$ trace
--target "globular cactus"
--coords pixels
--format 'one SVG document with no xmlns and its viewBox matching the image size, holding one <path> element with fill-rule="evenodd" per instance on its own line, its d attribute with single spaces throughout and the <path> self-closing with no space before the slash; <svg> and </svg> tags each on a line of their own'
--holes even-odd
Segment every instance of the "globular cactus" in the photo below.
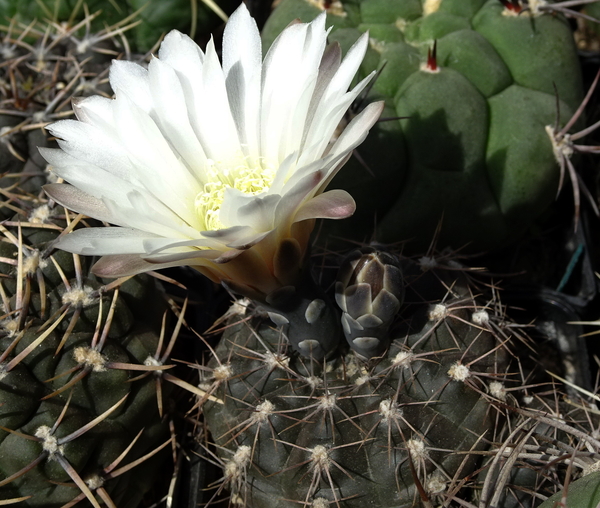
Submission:
<svg viewBox="0 0 600 508">
<path fill-rule="evenodd" d="M 479 452 L 487 446 L 498 413 L 490 402 L 508 383 L 508 353 L 493 309 L 478 304 L 462 277 L 447 285 L 432 272 L 423 273 L 414 262 L 403 261 L 406 302 L 385 338 L 394 339 L 382 355 L 365 362 L 342 346 L 329 361 L 320 362 L 301 358 L 291 352 L 282 334 L 252 308 L 232 317 L 210 363 L 204 385 L 217 400 L 204 403 L 203 412 L 225 470 L 220 486 L 231 490 L 230 504 L 255 507 L 330 506 L 354 507 L 369 504 L 384 507 L 414 506 L 425 496 L 431 499 L 459 488 L 460 480 L 478 468 Z M 378 254 L 384 261 L 390 254 Z"/>
<path fill-rule="evenodd" d="M 553 3 L 491 0 L 416 0 L 412 1 L 375 0 L 332 2 L 300 0 L 283 0 L 266 24 L 262 37 L 267 47 L 281 28 L 296 18 L 309 19 L 326 9 L 329 24 L 334 26 L 329 38 L 346 47 L 368 29 L 371 46 L 362 66 L 363 75 L 375 69 L 380 72 L 366 99 L 384 98 L 387 106 L 382 116 L 387 119 L 359 149 L 360 158 L 332 183 L 350 191 L 357 201 L 357 214 L 350 220 L 325 226 L 339 236 L 368 240 L 365 234 L 376 223 L 376 240 L 388 243 L 410 240 L 405 247 L 416 253 L 425 250 L 439 223 L 438 246 L 465 247 L 477 251 L 501 246 L 517 238 L 555 201 L 562 173 L 556 158 L 572 157 L 572 146 L 564 146 L 562 129 L 583 98 L 582 79 L 570 25 Z M 576 187 L 579 181 L 574 169 L 568 172 Z"/>
<path fill-rule="evenodd" d="M 236 1 L 226 0 L 195 0 L 191 2 L 187 0 L 153 0 L 149 1 L 127 0 L 117 4 L 108 0 L 92 0 L 84 3 L 76 0 L 42 0 L 35 2 L 26 2 L 15 0 L 9 0 L 0 4 L 0 17 L 4 20 L 10 20 L 13 25 L 20 24 L 27 25 L 36 20 L 49 19 L 58 26 L 62 24 L 84 27 L 100 41 L 120 37 L 123 32 L 128 31 L 128 42 L 135 51 L 148 51 L 154 46 L 161 35 L 174 28 L 196 31 L 204 33 L 213 29 L 227 17 L 224 11 L 229 11 L 236 5 Z M 108 36 L 104 30 L 110 27 Z"/>
<path fill-rule="evenodd" d="M 326 360 L 305 359 L 292 350 L 282 329 L 274 326 L 262 309 L 247 300 L 237 302 L 232 308 L 220 342 L 203 367 L 200 386 L 207 394 L 199 401 L 208 433 L 201 436 L 208 457 L 222 466 L 222 474 L 203 499 L 210 505 L 228 496 L 230 506 L 291 508 L 295 506 L 352 508 L 367 505 L 393 508 L 436 505 L 459 506 L 536 507 L 574 478 L 594 473 L 600 463 L 597 411 L 584 394 L 563 400 L 559 388 L 530 357 L 536 345 L 527 335 L 527 328 L 512 322 L 498 298 L 495 285 L 470 275 L 470 270 L 453 259 L 423 257 L 417 262 L 369 248 L 363 259 L 387 259 L 402 272 L 405 299 L 381 340 L 389 345 L 367 360 L 359 347 L 350 352 L 344 340 Z M 348 265 L 340 271 L 340 283 L 348 282 Z M 362 257 L 355 253 L 349 257 L 351 264 Z M 372 300 L 366 291 L 364 306 Z M 380 284 L 376 276 L 373 289 Z"/>
<path fill-rule="evenodd" d="M 11 34 L 4 37 L 2 50 L 6 57 L 2 70 L 3 101 L 1 158 L 3 162 L 1 186 L 0 296 L 3 310 L 0 322 L 0 504 L 47 508 L 73 505 L 135 507 L 149 488 L 163 458 L 158 452 L 171 443 L 163 408 L 163 376 L 170 347 L 164 319 L 170 312 L 166 298 L 154 279 L 148 276 L 110 282 L 100 280 L 90 272 L 91 260 L 52 249 L 59 235 L 86 222 L 47 199 L 41 188 L 51 177 L 37 147 L 50 144 L 42 127 L 50 120 L 64 116 L 73 93 L 100 92 L 108 57 L 93 58 L 79 51 L 77 33 L 60 27 L 33 25 L 23 27 L 14 22 Z M 120 50 L 113 45 L 111 51 L 116 56 Z"/>
</svg>

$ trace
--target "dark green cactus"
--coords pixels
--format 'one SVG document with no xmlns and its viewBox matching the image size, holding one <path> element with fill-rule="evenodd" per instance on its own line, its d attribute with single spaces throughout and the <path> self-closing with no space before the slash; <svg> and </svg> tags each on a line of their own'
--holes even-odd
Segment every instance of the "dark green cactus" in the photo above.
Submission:
<svg viewBox="0 0 600 508">
<path fill-rule="evenodd" d="M 213 382 L 211 394 L 219 400 L 204 404 L 204 413 L 225 469 L 220 485 L 231 490 L 230 503 L 256 507 L 329 506 L 363 506 L 367 503 L 383 507 L 414 506 L 422 496 L 421 488 L 431 497 L 453 487 L 457 473 L 465 477 L 478 466 L 478 450 L 484 448 L 496 416 L 490 401 L 491 382 L 503 387 L 506 382 L 507 354 L 494 330 L 494 313 L 474 301 L 463 280 L 446 286 L 432 273 L 424 273 L 413 263 L 404 264 L 408 304 L 403 307 L 389 334 L 396 339 L 382 356 L 370 362 L 338 352 L 332 360 L 323 363 L 302 359 L 291 353 L 281 333 L 257 314 L 233 316 L 209 367 L 220 374 L 219 383 Z"/>
<path fill-rule="evenodd" d="M 405 301 L 382 340 L 390 340 L 388 348 L 369 360 L 349 350 L 342 337 L 338 348 L 324 361 L 303 358 L 293 351 L 282 330 L 274 327 L 261 310 L 244 301 L 237 302 L 228 314 L 229 319 L 218 346 L 204 367 L 200 386 L 206 393 L 199 402 L 210 434 L 204 436 L 206 449 L 222 466 L 221 476 L 203 500 L 210 505 L 228 495 L 230 506 L 291 508 L 300 505 L 316 508 L 365 506 L 392 507 L 461 505 L 535 508 L 570 481 L 596 470 L 600 461 L 599 421 L 594 404 L 574 393 L 565 399 L 535 358 L 536 345 L 526 334 L 527 328 L 512 322 L 497 298 L 495 284 L 477 283 L 462 264 L 447 257 L 424 256 L 416 263 L 403 258 L 400 264 L 406 291 Z M 488 286 L 493 289 L 486 298 L 475 296 Z"/>
<path fill-rule="evenodd" d="M 567 505 L 571 508 L 584 508 L 596 506 L 600 503 L 600 471 L 595 471 L 588 474 L 582 478 L 569 485 L 568 492 L 560 492 L 547 499 L 539 508 L 552 508 L 562 502 L 564 495 Z"/>
</svg>

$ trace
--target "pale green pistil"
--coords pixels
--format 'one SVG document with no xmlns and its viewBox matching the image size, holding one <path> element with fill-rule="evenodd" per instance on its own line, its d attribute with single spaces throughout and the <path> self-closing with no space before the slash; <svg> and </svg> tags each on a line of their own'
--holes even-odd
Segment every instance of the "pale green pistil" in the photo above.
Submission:
<svg viewBox="0 0 600 508">
<path fill-rule="evenodd" d="M 200 219 L 204 224 L 204 230 L 209 231 L 221 229 L 225 227 L 220 220 L 219 214 L 227 188 L 234 188 L 248 195 L 257 195 L 269 189 L 275 177 L 275 170 L 259 164 L 251 167 L 243 162 L 239 164 L 233 169 L 223 169 L 210 160 L 210 165 L 206 172 L 208 182 L 204 184 L 203 191 L 196 196 L 195 202 L 196 210 Z"/>
</svg>

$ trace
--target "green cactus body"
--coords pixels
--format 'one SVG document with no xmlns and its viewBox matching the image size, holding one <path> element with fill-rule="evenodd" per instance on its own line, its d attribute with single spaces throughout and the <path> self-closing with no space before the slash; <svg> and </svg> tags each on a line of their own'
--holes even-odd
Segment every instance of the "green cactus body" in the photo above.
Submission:
<svg viewBox="0 0 600 508">
<path fill-rule="evenodd" d="M 131 42 L 137 51 L 149 51 L 161 36 L 173 28 L 188 32 L 193 24 L 202 32 L 209 32 L 222 22 L 220 16 L 225 17 L 223 12 L 216 14 L 209 5 L 200 0 L 191 3 L 189 0 L 127 0 L 119 3 L 109 0 L 93 0 L 85 2 L 87 12 L 95 15 L 86 20 L 93 32 L 99 32 L 107 27 L 126 26 L 135 21 L 130 34 Z M 0 16 L 4 19 L 13 19 L 24 24 L 28 24 L 35 20 L 49 19 L 60 23 L 71 22 L 73 26 L 88 17 L 82 7 L 82 3 L 75 0 L 42 0 L 35 2 L 25 2 L 17 0 L 3 0 L 0 4 Z M 228 12 L 236 6 L 236 1 L 222 0 L 214 4 Z M 195 14 L 196 20 L 191 19 Z"/>
<path fill-rule="evenodd" d="M 2 429 L 0 437 L 0 500 L 24 498 L 24 506 L 59 507 L 81 495 L 69 467 L 93 490 L 102 487 L 118 506 L 135 506 L 150 485 L 147 481 L 129 483 L 147 466 L 149 475 L 158 464 L 151 462 L 112 480 L 105 470 L 134 442 L 122 465 L 141 457 L 167 439 L 166 429 L 158 409 L 155 375 L 148 371 L 148 360 L 156 358 L 162 316 L 167 309 L 152 278 L 137 278 L 124 283 L 116 296 L 89 272 L 89 260 L 74 260 L 71 254 L 56 252 L 49 259 L 49 242 L 57 236 L 61 229 L 37 229 L 61 222 L 54 218 L 42 224 L 23 223 L 19 247 L 10 241 L 11 233 L 17 234 L 17 226 L 9 226 L 0 247 L 2 261 L 2 291 L 5 313 L 0 341 L 0 424 Z M 21 264 L 6 263 L 21 257 Z M 91 423 L 104 414 L 99 422 Z"/>
<path fill-rule="evenodd" d="M 573 483 L 569 487 L 568 492 L 561 492 L 554 495 L 547 499 L 539 508 L 551 508 L 560 504 L 565 497 L 569 507 L 576 508 L 584 508 L 593 506 L 597 506 L 600 501 L 600 471 L 594 471 Z"/>
<path fill-rule="evenodd" d="M 561 126 L 573 114 L 583 95 L 577 53 L 569 25 L 563 18 L 547 11 L 513 13 L 496 0 L 433 0 L 406 2 L 359 0 L 329 3 L 327 24 L 334 27 L 329 38 L 347 49 L 362 32 L 369 31 L 372 45 L 361 67 L 364 75 L 376 68 L 381 71 L 371 90 L 372 98 L 385 99 L 387 107 L 382 117 L 401 119 L 381 122 L 358 151 L 369 170 L 356 160 L 343 169 L 333 184 L 348 189 L 358 202 L 355 218 L 324 226 L 338 235 L 359 239 L 377 223 L 376 240 L 387 243 L 410 240 L 406 248 L 416 251 L 424 250 L 441 220 L 442 226 L 437 245 L 487 250 L 517 238 L 556 198 L 560 173 L 546 126 L 555 124 L 557 103 L 554 86 L 558 94 Z M 325 8 L 322 2 L 302 0 L 284 0 L 271 16 L 262 35 L 267 48 L 281 28 L 297 17 L 303 20 L 312 19 Z M 434 68 L 429 67 L 427 57 L 436 44 L 437 52 Z"/>
<path fill-rule="evenodd" d="M 3 226 L 4 238 L 0 245 L 2 281 L 1 290 L 5 314 L 1 323 L 0 354 L 0 500 L 23 499 L 24 506 L 58 507 L 77 498 L 80 492 L 68 468 L 94 489 L 102 487 L 120 506 L 135 506 L 150 484 L 125 487 L 139 471 L 125 474 L 112 480 L 104 470 L 135 441 L 123 464 L 139 458 L 166 439 L 166 430 L 158 409 L 155 375 L 148 373 L 135 380 L 148 369 L 148 359 L 156 357 L 162 316 L 167 309 L 152 278 L 137 278 L 123 283 L 117 296 L 89 273 L 89 260 L 74 259 L 73 255 L 62 252 L 51 253 L 51 241 L 59 235 L 61 221 L 55 217 L 41 223 L 11 221 Z M 149 474 L 157 464 L 147 464 Z M 99 422 L 91 423 L 102 414 L 106 414 Z"/>
<path fill-rule="evenodd" d="M 424 273 L 408 262 L 404 268 L 408 300 L 390 334 L 396 339 L 382 356 L 364 363 L 352 354 L 322 364 L 287 354 L 287 347 L 279 332 L 259 316 L 233 316 L 210 364 L 214 376 L 205 380 L 219 401 L 206 403 L 203 410 L 225 468 L 221 485 L 231 490 L 231 503 L 257 507 L 336 506 L 410 507 L 419 502 L 421 487 L 431 499 L 445 492 L 455 472 L 465 476 L 477 466 L 477 451 L 482 448 L 495 417 L 489 401 L 489 379 L 502 386 L 507 365 L 505 354 L 490 326 L 491 315 L 470 297 L 464 281 L 455 283 L 450 294 L 432 272 Z"/>
</svg>

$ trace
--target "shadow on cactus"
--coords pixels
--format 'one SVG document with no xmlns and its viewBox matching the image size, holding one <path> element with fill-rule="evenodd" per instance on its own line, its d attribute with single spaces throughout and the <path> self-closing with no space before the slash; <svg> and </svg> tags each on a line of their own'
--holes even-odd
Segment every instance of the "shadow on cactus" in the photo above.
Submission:
<svg viewBox="0 0 600 508">
<path fill-rule="evenodd" d="M 224 464 L 223 483 L 231 489 L 231 502 L 254 506 L 360 506 L 369 501 L 383 507 L 410 506 L 428 500 L 441 499 L 477 468 L 480 450 L 487 445 L 496 413 L 489 387 L 509 384 L 507 351 L 500 337 L 493 330 L 494 312 L 476 303 L 463 281 L 447 284 L 432 272 L 424 273 L 412 262 L 404 261 L 403 268 L 406 289 L 405 304 L 385 338 L 397 337 L 381 355 L 365 361 L 341 348 L 330 360 L 321 362 L 299 358 L 290 351 L 282 332 L 261 318 L 260 313 L 232 318 L 219 344 L 212 365 L 227 364 L 230 371 L 227 381 L 221 383 L 216 393 L 223 403 L 206 402 L 203 411 Z"/>
</svg>

